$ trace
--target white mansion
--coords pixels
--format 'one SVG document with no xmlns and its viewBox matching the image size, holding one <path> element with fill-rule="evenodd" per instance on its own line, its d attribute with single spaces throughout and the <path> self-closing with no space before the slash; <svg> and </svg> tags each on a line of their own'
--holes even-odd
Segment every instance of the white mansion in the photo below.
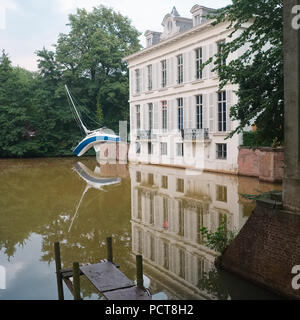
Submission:
<svg viewBox="0 0 300 320">
<path fill-rule="evenodd" d="M 174 7 L 172 12 L 164 17 L 162 24 L 164 28 L 163 32 L 146 31 L 147 48 L 124 58 L 128 62 L 130 78 L 130 140 L 129 161 L 134 162 L 170 165 L 224 172 L 237 173 L 238 165 L 238 147 L 241 142 L 241 136 L 237 135 L 230 139 L 224 140 L 237 124 L 229 119 L 230 106 L 236 103 L 235 86 L 229 84 L 219 93 L 219 81 L 217 72 L 213 72 L 214 64 L 208 65 L 202 69 L 202 64 L 215 55 L 221 48 L 220 44 L 230 40 L 229 36 L 232 30 L 227 29 L 227 24 L 222 23 L 212 27 L 211 21 L 206 18 L 208 13 L 213 13 L 213 10 L 196 4 L 191 10 L 192 18 L 182 18 Z M 237 54 L 242 54 L 242 47 Z"/>
</svg>

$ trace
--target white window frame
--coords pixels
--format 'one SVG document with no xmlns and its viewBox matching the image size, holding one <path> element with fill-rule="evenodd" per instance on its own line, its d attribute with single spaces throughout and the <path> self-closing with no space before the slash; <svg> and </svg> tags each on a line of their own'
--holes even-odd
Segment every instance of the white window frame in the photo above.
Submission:
<svg viewBox="0 0 300 320">
<path fill-rule="evenodd" d="M 147 67 L 148 75 L 148 91 L 151 91 L 153 87 L 152 72 L 152 65 L 148 65 Z"/>
<path fill-rule="evenodd" d="M 203 129 L 203 95 L 197 95 L 195 96 L 196 104 L 196 129 Z"/>
<path fill-rule="evenodd" d="M 166 60 L 162 60 L 161 63 L 161 77 L 162 75 L 161 87 L 164 88 L 167 86 L 167 62 Z"/>
<path fill-rule="evenodd" d="M 227 130 L 227 95 L 226 91 L 221 91 L 219 92 L 218 93 L 218 106 L 217 104 L 218 109 L 217 110 L 218 114 L 217 118 L 218 122 L 218 131 L 221 132 L 226 132 Z"/>
<path fill-rule="evenodd" d="M 200 47 L 195 50 L 195 54 L 196 60 L 195 59 L 196 70 L 196 74 L 195 76 L 197 80 L 199 80 L 203 78 L 203 72 L 202 68 L 203 62 L 203 49 L 204 48 Z"/>
<path fill-rule="evenodd" d="M 181 54 L 177 56 L 177 83 L 180 84 L 184 82 L 184 71 L 183 58 L 183 54 Z"/>
<path fill-rule="evenodd" d="M 227 144 L 221 143 L 217 143 L 216 146 L 216 159 L 221 160 L 227 160 Z M 221 150 L 218 148 L 221 147 Z"/>
<path fill-rule="evenodd" d="M 183 114 L 184 110 L 183 107 L 184 109 L 183 102 L 183 98 L 178 98 L 177 101 L 177 116 L 178 130 L 183 130 L 184 128 Z"/>
<path fill-rule="evenodd" d="M 162 114 L 162 130 L 167 130 L 168 128 L 168 115 L 167 104 L 167 100 L 163 100 L 162 102 L 161 100 Z"/>
<path fill-rule="evenodd" d="M 135 72 L 136 86 L 135 90 L 136 94 L 139 94 L 141 91 L 141 78 L 140 69 L 136 69 Z"/>
</svg>

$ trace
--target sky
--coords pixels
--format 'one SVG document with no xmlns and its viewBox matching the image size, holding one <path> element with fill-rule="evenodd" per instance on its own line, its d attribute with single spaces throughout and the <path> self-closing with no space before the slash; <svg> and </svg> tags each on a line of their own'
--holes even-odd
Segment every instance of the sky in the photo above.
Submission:
<svg viewBox="0 0 300 320">
<path fill-rule="evenodd" d="M 95 7 L 101 4 L 114 9 L 130 19 L 133 26 L 143 33 L 147 30 L 162 31 L 161 23 L 165 15 L 171 12 L 174 5 L 181 16 L 191 18 L 190 11 L 193 5 L 197 4 L 213 8 L 219 8 L 231 3 L 231 0 L 202 0 L 198 1 L 192 0 L 129 0 L 125 1 L 117 0 L 0 0 L 0 50 L 4 49 L 8 53 L 13 64 L 33 71 L 37 70 L 37 58 L 34 51 L 40 50 L 44 47 L 50 50 L 55 48 L 51 46 L 56 43 L 59 33 L 67 33 L 68 14 L 76 13 L 76 8 L 84 8 L 90 11 Z M 140 39 L 143 46 L 146 45 L 143 34 Z"/>
</svg>

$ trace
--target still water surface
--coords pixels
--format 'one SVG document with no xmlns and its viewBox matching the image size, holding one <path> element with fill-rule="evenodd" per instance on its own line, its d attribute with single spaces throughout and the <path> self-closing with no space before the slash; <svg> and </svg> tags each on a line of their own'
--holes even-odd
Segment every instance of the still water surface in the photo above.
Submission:
<svg viewBox="0 0 300 320">
<path fill-rule="evenodd" d="M 60 241 L 63 268 L 71 267 L 74 260 L 83 263 L 95 263 L 106 257 L 105 238 L 112 235 L 115 260 L 130 279 L 135 280 L 135 254 L 139 253 L 143 254 L 145 284 L 149 286 L 156 299 L 272 299 L 277 297 L 230 274 L 216 271 L 213 264 L 216 254 L 203 245 L 200 230 L 203 225 L 215 231 L 224 215 L 231 230 L 240 230 L 251 213 L 254 205 L 239 195 L 244 193 L 253 194 L 259 191 L 268 191 L 281 188 L 282 186 L 262 183 L 256 179 L 207 173 L 191 172 L 179 169 L 145 165 L 107 165 L 99 167 L 94 158 L 71 159 L 0 160 L 0 264 L 6 268 L 6 290 L 0 290 L 0 299 L 57 299 L 53 243 Z M 98 293 L 88 281 L 82 277 L 81 282 L 81 291 L 84 299 L 100 299 Z M 65 299 L 73 299 L 68 289 L 64 286 Z M 103 178 L 115 178 L 107 181 L 103 186 Z"/>
</svg>

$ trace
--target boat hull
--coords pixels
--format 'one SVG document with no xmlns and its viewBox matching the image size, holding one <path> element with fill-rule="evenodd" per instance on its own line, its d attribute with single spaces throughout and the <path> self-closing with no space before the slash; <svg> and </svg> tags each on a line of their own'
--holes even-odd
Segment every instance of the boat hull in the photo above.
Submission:
<svg viewBox="0 0 300 320">
<path fill-rule="evenodd" d="M 107 135 L 103 134 L 99 134 L 99 135 L 88 136 L 81 141 L 76 147 L 74 150 L 74 155 L 78 156 L 79 157 L 86 153 L 89 149 L 98 145 L 101 144 L 109 142 L 119 142 L 119 137 L 117 136 Z"/>
</svg>

